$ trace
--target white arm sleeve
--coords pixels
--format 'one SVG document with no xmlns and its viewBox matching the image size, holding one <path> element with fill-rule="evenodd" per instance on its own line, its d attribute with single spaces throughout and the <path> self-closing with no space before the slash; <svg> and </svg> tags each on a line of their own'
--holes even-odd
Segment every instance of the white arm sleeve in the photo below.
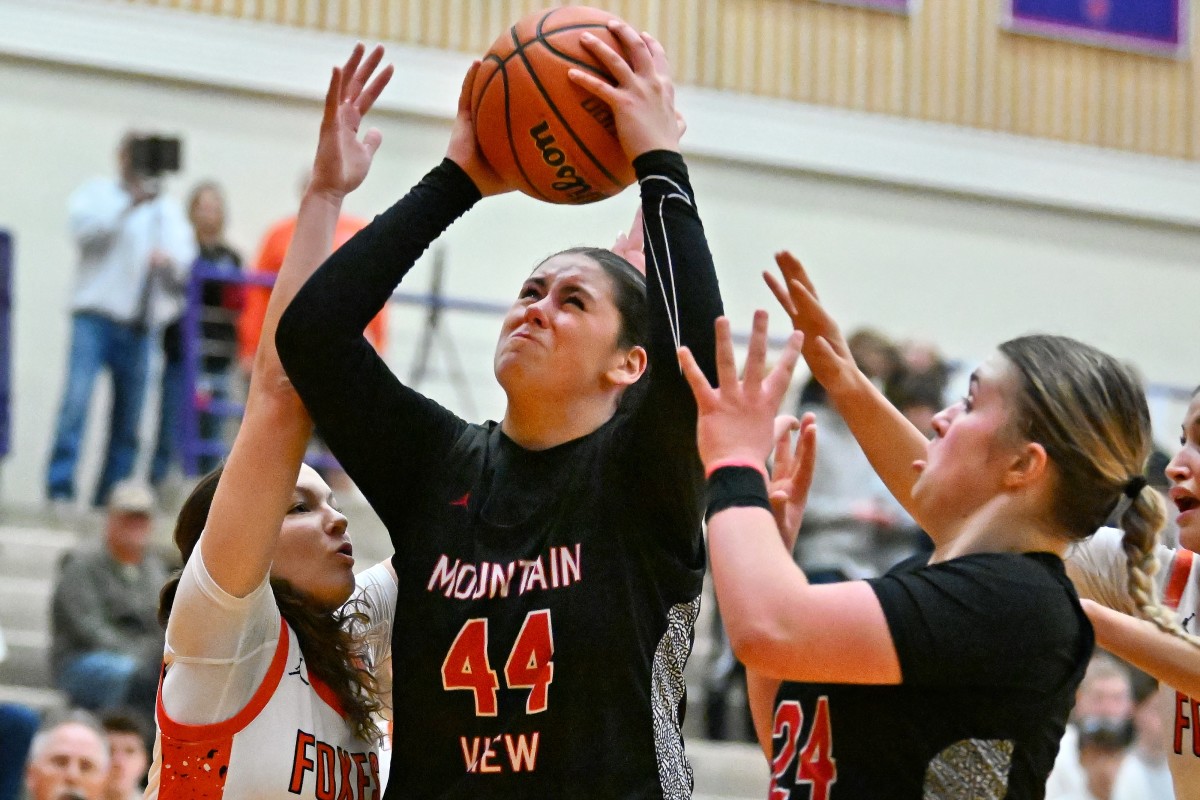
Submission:
<svg viewBox="0 0 1200 800">
<path fill-rule="evenodd" d="M 365 614 L 367 618 L 355 632 L 366 640 L 368 656 L 368 670 L 375 676 L 386 719 L 392 719 L 391 688 L 392 684 L 391 663 L 392 629 L 398 589 L 396 583 L 386 565 L 380 563 L 356 575 L 356 589 L 348 604 L 352 609 Z"/>
<path fill-rule="evenodd" d="M 1067 571 L 1081 597 L 1093 600 L 1109 608 L 1134 616 L 1139 616 L 1138 610 L 1128 591 L 1127 560 L 1122 545 L 1123 531 L 1112 528 L 1101 528 L 1096 534 L 1085 540 L 1073 543 L 1068 549 L 1065 561 Z M 1156 552 L 1159 568 L 1154 577 L 1157 595 L 1161 597 L 1174 554 L 1170 548 L 1160 545 Z"/>
<path fill-rule="evenodd" d="M 279 636 L 281 617 L 267 578 L 245 598 L 234 597 L 222 589 L 210 576 L 203 562 L 201 549 L 197 547 L 185 567 L 179 583 L 166 631 L 165 659 L 169 667 L 162 686 L 162 700 L 168 716 L 176 722 L 193 725 L 211 724 L 232 718 L 248 703 L 264 678 L 274 655 Z"/>
</svg>

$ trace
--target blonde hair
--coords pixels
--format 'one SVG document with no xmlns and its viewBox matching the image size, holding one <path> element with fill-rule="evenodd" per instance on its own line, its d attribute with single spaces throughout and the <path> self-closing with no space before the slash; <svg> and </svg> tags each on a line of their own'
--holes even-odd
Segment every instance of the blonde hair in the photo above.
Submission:
<svg viewBox="0 0 1200 800">
<path fill-rule="evenodd" d="M 1159 532 L 1166 520 L 1165 504 L 1157 491 L 1143 484 L 1131 498 L 1125 494 L 1142 477 L 1152 446 L 1150 416 L 1141 383 L 1129 368 L 1100 350 L 1065 336 L 1033 335 L 1010 340 L 999 347 L 1000 352 L 1015 366 L 1021 386 L 1016 402 L 1016 424 L 1022 436 L 1043 446 L 1057 470 L 1054 512 L 1057 521 L 1077 539 L 1090 537 L 1124 503 L 1119 519 L 1127 561 L 1127 590 L 1143 616 L 1161 629 L 1200 647 L 1200 639 L 1182 630 L 1174 614 L 1159 602 L 1153 578 L 1159 567 L 1156 552 Z"/>
</svg>

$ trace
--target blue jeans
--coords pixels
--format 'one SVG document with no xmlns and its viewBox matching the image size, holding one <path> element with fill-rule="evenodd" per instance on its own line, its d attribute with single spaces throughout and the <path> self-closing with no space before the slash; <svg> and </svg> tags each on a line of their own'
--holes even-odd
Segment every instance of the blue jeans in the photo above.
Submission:
<svg viewBox="0 0 1200 800">
<path fill-rule="evenodd" d="M 106 504 L 112 486 L 132 473 L 138 449 L 138 429 L 145 393 L 150 337 L 144 330 L 91 313 L 76 313 L 73 317 L 67 381 L 58 419 L 54 443 L 47 472 L 47 493 L 50 499 L 73 499 L 75 495 L 75 473 L 96 377 L 101 368 L 108 367 L 112 380 L 112 402 L 107 449 L 100 478 L 93 497 L 93 505 L 100 507 Z"/>
<path fill-rule="evenodd" d="M 24 706 L 10 703 L 0 703 L 0 786 L 0 800 L 20 800 L 24 786 L 26 759 L 31 742 L 39 726 L 39 715 L 31 709 Z"/>
<path fill-rule="evenodd" d="M 124 705 L 131 682 L 138 668 L 138 662 L 132 656 L 108 651 L 96 651 L 76 658 L 66 663 L 58 677 L 58 687 L 67 693 L 71 704 L 92 711 L 103 711 Z"/>
<path fill-rule="evenodd" d="M 161 380 L 160 413 L 156 444 L 148 479 L 153 487 L 158 487 L 166 477 L 173 463 L 178 459 L 180 447 L 185 398 L 185 377 L 183 356 L 178 342 L 170 339 L 180 336 L 177 322 L 164 331 L 164 356 Z"/>
</svg>

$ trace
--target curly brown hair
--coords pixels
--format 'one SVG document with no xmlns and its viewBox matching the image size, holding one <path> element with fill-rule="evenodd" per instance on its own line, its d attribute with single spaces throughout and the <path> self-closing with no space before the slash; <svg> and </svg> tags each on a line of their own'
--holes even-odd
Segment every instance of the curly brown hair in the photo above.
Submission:
<svg viewBox="0 0 1200 800">
<path fill-rule="evenodd" d="M 359 633 L 368 620 L 356 600 L 334 609 L 323 609 L 286 581 L 271 578 L 270 584 L 282 617 L 295 633 L 310 672 L 326 684 L 335 695 L 354 734 L 365 741 L 377 741 L 382 735 L 375 721 L 376 715 L 383 708 L 376 679 L 366 668 L 369 662 L 365 640 Z M 223 464 L 202 478 L 184 503 L 177 519 L 173 538 L 184 564 L 190 558 L 205 526 L 216 488 L 223 470 Z M 182 571 L 177 571 L 164 585 L 160 593 L 158 618 L 161 625 L 166 628 Z"/>
</svg>

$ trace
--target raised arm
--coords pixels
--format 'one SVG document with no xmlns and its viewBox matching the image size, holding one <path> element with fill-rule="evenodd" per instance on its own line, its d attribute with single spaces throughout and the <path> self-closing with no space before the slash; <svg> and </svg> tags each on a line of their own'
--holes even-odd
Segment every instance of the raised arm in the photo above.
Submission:
<svg viewBox="0 0 1200 800">
<path fill-rule="evenodd" d="M 880 602 L 868 584 L 860 581 L 812 587 L 793 561 L 770 502 L 764 465 L 776 438 L 772 423 L 800 351 L 802 337 L 794 333 L 778 365 L 768 373 L 765 368 L 768 317 L 760 310 L 755 317 L 743 378 L 739 381 L 727 319 L 717 322 L 716 355 L 719 388 L 712 388 L 685 347 L 679 355 L 699 408 L 697 441 L 708 478 L 708 529 L 713 579 L 724 623 L 736 656 L 759 678 L 854 683 L 899 683 L 900 664 Z M 756 729 L 763 732 L 761 708 L 756 713 Z M 760 700 L 767 690 L 760 679 L 756 688 Z M 783 528 L 790 533 L 794 517 Z"/>
<path fill-rule="evenodd" d="M 1085 598 L 1082 605 L 1094 628 L 1097 645 L 1134 665 L 1172 688 L 1193 698 L 1200 698 L 1200 655 L 1197 645 L 1162 630 L 1150 621 L 1139 619 L 1105 607 Z"/>
<path fill-rule="evenodd" d="M 891 492 L 923 529 L 929 530 L 925 521 L 916 515 L 912 501 L 912 487 L 916 478 L 912 465 L 914 461 L 925 457 L 927 441 L 923 434 L 896 409 L 857 367 L 838 326 L 821 304 L 811 281 L 800 262 L 787 251 L 776 254 L 776 262 L 782 273 L 783 281 L 764 271 L 764 278 L 780 303 L 791 318 L 794 329 L 804 333 L 803 355 L 814 376 L 825 389 L 832 404 L 845 421 L 873 467 Z"/>
<path fill-rule="evenodd" d="M 282 368 L 274 343 L 275 328 L 282 312 L 297 290 L 329 253 L 343 197 L 363 182 L 382 135 L 372 128 L 358 141 L 359 124 L 391 77 L 391 65 L 372 77 L 384 55 L 378 46 L 363 60 L 364 47 L 359 44 L 343 67 L 333 69 L 326 98 L 312 180 L 301 202 L 295 234 L 268 304 L 243 419 L 215 494 L 200 546 L 208 573 L 223 590 L 239 598 L 252 592 L 268 574 L 285 513 L 291 504 L 299 469 L 313 425 Z"/>
<path fill-rule="evenodd" d="M 698 503 L 699 465 L 695 455 L 695 403 L 677 366 L 675 351 L 681 344 L 690 347 L 706 376 L 715 376 L 713 322 L 723 311 L 715 269 L 679 145 L 684 125 L 675 107 L 669 66 L 662 45 L 648 34 L 638 34 L 626 24 L 614 20 L 608 25 L 625 52 L 624 58 L 595 38 L 585 34 L 582 41 L 615 78 L 612 85 L 583 70 L 570 70 L 571 79 L 606 102 L 613 110 L 620 141 L 636 172 L 641 192 L 649 326 L 648 351 L 650 370 L 638 392 L 644 392 L 630 438 L 629 465 L 642 471 L 639 477 L 647 497 L 661 498 L 682 513 L 693 516 Z"/>
<path fill-rule="evenodd" d="M 390 529 L 408 506 L 405 500 L 430 474 L 431 461 L 447 450 L 466 423 L 423 396 L 400 383 L 363 335 L 365 327 L 389 299 L 396 286 L 433 240 L 483 196 L 507 190 L 477 156 L 470 113 L 471 87 L 479 65 L 475 62 L 464 81 L 447 158 L 424 177 L 409 193 L 337 250 L 305 284 L 281 318 L 275 338 L 284 367 L 332 451 Z"/>
</svg>

